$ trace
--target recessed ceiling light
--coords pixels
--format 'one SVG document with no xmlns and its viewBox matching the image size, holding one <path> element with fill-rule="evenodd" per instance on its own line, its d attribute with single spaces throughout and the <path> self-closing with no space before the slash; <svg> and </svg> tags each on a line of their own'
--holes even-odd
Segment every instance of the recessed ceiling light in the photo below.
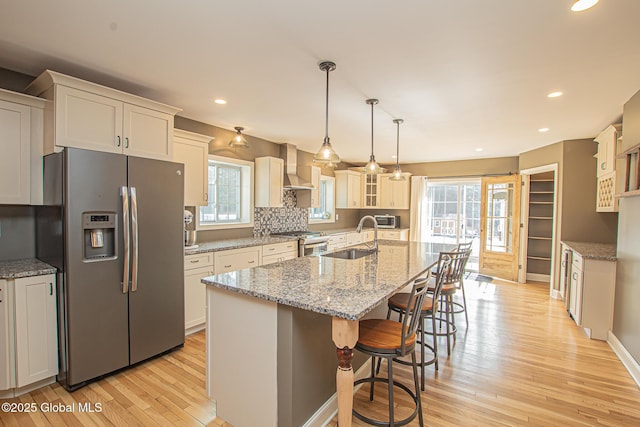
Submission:
<svg viewBox="0 0 640 427">
<path fill-rule="evenodd" d="M 482 152 L 483 150 L 483 148 L 475 148 L 475 151 L 478 152 Z"/>
<path fill-rule="evenodd" d="M 547 132 L 551 129 L 544 127 L 546 128 L 541 128 L 537 130 L 542 133 Z"/>
<path fill-rule="evenodd" d="M 557 91 L 555 92 L 550 93 L 546 96 L 549 98 L 554 98 L 559 97 L 563 95 L 563 92 Z"/>
<path fill-rule="evenodd" d="M 214 102 L 216 104 L 222 105 L 227 104 L 227 101 L 223 99 L 217 98 L 219 99 L 215 99 Z"/>
<path fill-rule="evenodd" d="M 573 5 L 571 8 L 572 11 L 577 12 L 586 10 L 592 7 L 596 4 L 597 4 L 599 0 L 577 0 Z"/>
</svg>

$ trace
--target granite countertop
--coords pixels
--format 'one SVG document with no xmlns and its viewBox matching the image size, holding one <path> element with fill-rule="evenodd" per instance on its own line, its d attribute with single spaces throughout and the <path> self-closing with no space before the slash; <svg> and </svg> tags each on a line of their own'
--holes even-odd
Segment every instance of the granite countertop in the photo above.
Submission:
<svg viewBox="0 0 640 427">
<path fill-rule="evenodd" d="M 351 320 L 358 320 L 390 296 L 432 267 L 437 262 L 439 251 L 450 249 L 450 245 L 381 240 L 379 244 L 379 253 L 353 260 L 349 260 L 323 256 L 310 256 L 297 258 L 283 262 L 206 277 L 201 280 L 207 285 L 319 313 Z"/>
<path fill-rule="evenodd" d="M 209 242 L 199 243 L 197 248 L 191 249 L 185 249 L 185 255 L 189 255 L 233 249 L 272 244 L 278 243 L 289 242 L 292 240 L 298 240 L 297 238 L 278 236 L 265 236 L 263 237 L 253 237 L 234 239 L 224 240 Z"/>
<path fill-rule="evenodd" d="M 616 245 L 613 244 L 585 242 L 565 241 L 563 239 L 562 243 L 586 259 L 592 259 L 612 261 L 616 261 Z"/>
<path fill-rule="evenodd" d="M 35 258 L 28 258 L 30 259 L 25 259 L 6 261 L 0 261 L 0 279 L 12 279 L 51 274 L 56 273 L 57 269 Z"/>
<path fill-rule="evenodd" d="M 328 230 L 324 230 L 321 232 L 323 232 L 327 235 L 337 234 L 342 233 L 355 232 L 355 227 L 350 227 L 352 228 L 344 228 Z M 378 231 L 386 230 L 397 231 L 401 231 L 409 229 L 407 227 L 403 227 L 401 228 L 378 228 Z M 370 226 L 368 227 L 367 226 L 363 227 L 364 232 L 365 231 L 371 230 L 373 232 L 374 228 Z"/>
</svg>

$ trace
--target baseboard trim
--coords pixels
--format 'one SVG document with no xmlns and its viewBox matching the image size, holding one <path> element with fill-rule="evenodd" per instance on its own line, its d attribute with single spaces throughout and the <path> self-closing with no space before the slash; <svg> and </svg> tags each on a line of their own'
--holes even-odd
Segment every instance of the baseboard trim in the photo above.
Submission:
<svg viewBox="0 0 640 427">
<path fill-rule="evenodd" d="M 610 346 L 616 354 L 628 371 L 640 389 L 640 365 L 621 343 L 613 333 L 612 331 L 609 331 L 607 341 Z"/>
<path fill-rule="evenodd" d="M 197 324 L 193 326 L 189 326 L 185 328 L 185 336 L 187 336 L 205 329 L 206 325 L 206 323 L 197 323 Z"/>
<path fill-rule="evenodd" d="M 337 400 L 337 395 L 335 392 L 306 422 L 302 427 L 324 427 L 336 416 L 338 411 Z M 370 375 L 371 363 L 370 357 L 356 372 L 354 376 L 354 381 L 365 378 Z M 362 385 L 355 386 L 354 395 Z"/>
<path fill-rule="evenodd" d="M 550 282 L 550 275 L 545 274 L 531 273 L 527 273 L 526 276 L 527 281 L 543 282 L 548 283 Z"/>
</svg>

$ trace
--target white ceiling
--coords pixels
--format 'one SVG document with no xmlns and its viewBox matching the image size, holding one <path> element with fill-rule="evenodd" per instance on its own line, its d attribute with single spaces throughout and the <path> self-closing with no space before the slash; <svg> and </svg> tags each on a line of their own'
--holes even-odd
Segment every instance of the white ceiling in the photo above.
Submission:
<svg viewBox="0 0 640 427">
<path fill-rule="evenodd" d="M 108 85 L 182 108 L 182 116 L 229 129 L 242 125 L 250 135 L 281 143 L 293 143 L 305 151 L 316 152 L 324 137 L 325 75 L 317 66 L 323 60 L 334 60 L 338 68 L 330 74 L 329 135 L 342 160 L 365 163 L 370 152 L 370 108 L 364 100 L 377 97 L 381 102 L 375 107 L 375 150 L 378 161 L 391 163 L 396 143 L 394 118 L 402 118 L 400 157 L 401 163 L 508 156 L 565 139 L 590 138 L 621 116 L 622 106 L 640 87 L 640 0 L 603 0 L 588 12 L 570 12 L 571 0 L 400 0 L 395 2 L 375 0 L 275 0 L 185 0 L 181 1 L 123 0 L 33 0 L 3 1 L 0 16 L 0 67 L 35 75 L 47 68 Z M 561 98 L 547 99 L 548 92 L 563 91 Z M 227 98 L 226 106 L 214 105 L 213 98 Z M 551 128 L 546 134 L 537 132 L 542 127 Z"/>
</svg>

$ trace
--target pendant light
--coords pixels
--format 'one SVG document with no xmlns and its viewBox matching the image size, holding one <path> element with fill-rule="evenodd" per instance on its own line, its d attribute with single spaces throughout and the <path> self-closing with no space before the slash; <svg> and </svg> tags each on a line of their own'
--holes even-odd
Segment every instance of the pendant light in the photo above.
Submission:
<svg viewBox="0 0 640 427">
<path fill-rule="evenodd" d="M 325 135 L 323 143 L 319 151 L 313 156 L 313 162 L 330 167 L 335 167 L 340 162 L 340 158 L 331 146 L 328 134 L 328 114 L 329 92 L 329 72 L 330 72 L 336 69 L 336 63 L 329 61 L 324 61 L 319 64 L 319 68 L 326 73 L 326 97 L 325 120 Z"/>
<path fill-rule="evenodd" d="M 229 147 L 236 148 L 249 148 L 249 145 L 246 139 L 242 133 L 244 129 L 243 127 L 236 127 L 234 128 L 237 132 L 236 134 L 229 142 Z"/>
<path fill-rule="evenodd" d="M 402 173 L 402 171 L 399 165 L 399 132 L 400 124 L 403 123 L 403 119 L 394 119 L 393 121 L 397 126 L 397 144 L 396 161 L 396 165 L 393 174 L 389 179 L 392 181 L 405 181 L 406 177 Z"/>
<path fill-rule="evenodd" d="M 364 166 L 363 171 L 366 174 L 379 174 L 383 172 L 382 168 L 379 166 L 375 160 L 374 151 L 374 129 L 373 127 L 374 117 L 373 113 L 374 105 L 378 103 L 378 99 L 367 99 L 366 102 L 367 104 L 371 105 L 371 153 L 370 158 L 368 163 Z"/>
</svg>

